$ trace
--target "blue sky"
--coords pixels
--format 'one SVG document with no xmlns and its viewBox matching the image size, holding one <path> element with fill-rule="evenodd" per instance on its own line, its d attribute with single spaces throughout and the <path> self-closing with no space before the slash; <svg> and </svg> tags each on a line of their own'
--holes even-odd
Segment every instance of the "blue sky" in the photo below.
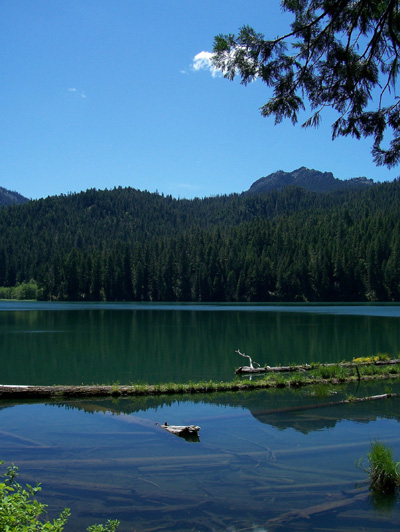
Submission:
<svg viewBox="0 0 400 532">
<path fill-rule="evenodd" d="M 281 12 L 279 0 L 147 0 L 2 0 L 0 7 L 0 59 L 1 63 L 0 102 L 0 186 L 17 191 L 30 199 L 95 188 L 99 189 L 129 186 L 183 198 L 203 197 L 247 190 L 254 181 L 277 170 L 291 171 L 301 166 L 331 172 L 340 179 L 363 176 L 379 181 L 392 180 L 400 175 L 400 167 L 390 170 L 375 166 L 370 155 L 371 142 L 348 139 L 331 140 L 331 124 L 333 116 L 325 115 L 320 128 L 304 130 L 287 122 L 275 126 L 273 119 L 262 118 L 258 110 L 266 101 L 269 89 L 259 81 L 246 87 L 213 74 L 205 63 L 194 58 L 203 52 L 212 52 L 213 37 L 219 33 L 235 33 L 241 25 L 248 24 L 268 36 L 274 37 L 288 29 L 292 17 Z"/>
</svg>

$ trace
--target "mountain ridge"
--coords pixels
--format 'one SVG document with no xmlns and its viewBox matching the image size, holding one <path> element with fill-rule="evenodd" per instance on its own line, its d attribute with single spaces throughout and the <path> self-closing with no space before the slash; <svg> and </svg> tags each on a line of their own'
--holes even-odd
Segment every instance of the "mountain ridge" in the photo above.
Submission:
<svg viewBox="0 0 400 532">
<path fill-rule="evenodd" d="M 323 193 L 352 188 L 366 188 L 374 185 L 373 180 L 365 177 L 356 177 L 345 180 L 335 178 L 332 172 L 323 172 L 302 166 L 291 172 L 287 172 L 279 170 L 261 178 L 254 182 L 245 193 L 248 194 L 254 194 L 268 192 L 274 190 L 280 190 L 288 186 L 297 186 L 309 191 L 314 192 Z"/>
<path fill-rule="evenodd" d="M 344 180 L 334 177 L 333 172 L 323 172 L 313 169 L 309 169 L 304 166 L 302 166 L 297 169 L 290 172 L 279 170 L 268 175 L 260 178 L 253 182 L 249 189 L 238 194 L 249 195 L 263 193 L 273 191 L 278 191 L 290 186 L 296 186 L 310 192 L 324 193 L 342 190 L 348 190 L 352 188 L 368 188 L 377 184 L 373 180 L 363 176 Z M 16 191 L 12 191 L 0 186 L 0 206 L 19 205 L 26 203 L 30 200 Z M 86 192 L 82 191 L 75 194 Z M 193 199 L 198 200 L 198 198 Z"/>
<path fill-rule="evenodd" d="M 16 204 L 18 205 L 21 204 L 28 202 L 29 200 L 17 192 L 8 190 L 2 187 L 0 187 L 0 207 L 2 206 L 6 206 Z"/>
</svg>

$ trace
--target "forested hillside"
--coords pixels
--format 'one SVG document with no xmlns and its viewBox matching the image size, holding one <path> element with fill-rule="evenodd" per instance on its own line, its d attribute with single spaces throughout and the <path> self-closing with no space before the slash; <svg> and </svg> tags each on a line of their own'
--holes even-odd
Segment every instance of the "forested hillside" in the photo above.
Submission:
<svg viewBox="0 0 400 532">
<path fill-rule="evenodd" d="M 178 200 L 171 197 L 128 188 L 105 191 L 90 190 L 81 193 L 47 198 L 0 209 L 0 286 L 14 286 L 34 279 L 40 288 L 42 298 L 64 300 L 213 301 L 387 301 L 400 299 L 400 181 L 366 188 L 320 194 L 293 187 L 267 193 L 250 195 L 243 194 L 191 200 Z"/>
</svg>

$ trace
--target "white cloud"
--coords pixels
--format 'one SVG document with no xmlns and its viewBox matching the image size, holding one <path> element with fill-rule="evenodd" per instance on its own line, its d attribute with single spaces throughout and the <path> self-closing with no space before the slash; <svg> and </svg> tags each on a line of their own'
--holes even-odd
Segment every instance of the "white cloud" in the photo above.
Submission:
<svg viewBox="0 0 400 532">
<path fill-rule="evenodd" d="M 192 63 L 192 68 L 194 71 L 205 70 L 210 70 L 212 77 L 222 76 L 222 71 L 214 66 L 212 63 L 213 54 L 206 51 L 202 51 L 195 56 Z M 236 46 L 230 51 L 225 53 L 224 64 L 226 68 L 235 60 L 238 54 L 242 61 L 245 60 L 248 66 L 257 69 L 257 64 L 252 57 L 247 56 L 245 47 L 241 46 Z M 255 72 L 253 82 L 259 77 Z M 240 75 L 240 71 L 236 71 L 236 74 Z"/>
<path fill-rule="evenodd" d="M 78 89 L 74 88 L 68 88 L 68 91 L 72 93 L 80 93 L 78 94 L 82 97 L 80 98 L 85 98 L 87 97 L 85 93 L 82 91 L 78 91 Z"/>
<path fill-rule="evenodd" d="M 193 60 L 192 67 L 194 71 L 205 70 L 210 70 L 212 77 L 216 77 L 222 74 L 218 69 L 213 66 L 211 61 L 213 54 L 207 51 L 203 51 L 197 54 L 196 54 Z"/>
</svg>

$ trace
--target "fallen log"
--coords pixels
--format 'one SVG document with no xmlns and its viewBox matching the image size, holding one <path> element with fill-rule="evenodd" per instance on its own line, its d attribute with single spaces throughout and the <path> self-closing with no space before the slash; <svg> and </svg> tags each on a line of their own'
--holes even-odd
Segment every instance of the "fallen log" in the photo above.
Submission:
<svg viewBox="0 0 400 532">
<path fill-rule="evenodd" d="M 236 374 L 260 374 L 268 372 L 267 368 L 261 367 L 256 368 L 254 367 L 252 368 L 248 366 L 244 366 L 237 368 L 235 371 Z"/>
<path fill-rule="evenodd" d="M 236 373 L 240 372 L 247 373 L 261 373 L 265 372 L 265 368 L 261 368 L 260 364 L 256 362 L 254 362 L 255 366 L 254 367 L 252 358 L 244 353 L 241 353 L 239 349 L 235 351 L 237 353 L 241 356 L 249 359 L 249 366 L 244 366 L 240 368 L 236 371 Z"/>
<path fill-rule="evenodd" d="M 160 425 L 163 429 L 173 434 L 183 438 L 189 441 L 200 441 L 198 434 L 200 427 L 195 425 L 181 426 L 170 425 L 166 422 L 162 425 Z"/>
<path fill-rule="evenodd" d="M 235 370 L 236 374 L 262 373 L 275 372 L 275 373 L 282 372 L 296 372 L 309 371 L 314 368 L 319 367 L 335 367 L 357 368 L 361 366 L 375 365 L 380 366 L 400 364 L 400 359 L 394 359 L 386 361 L 360 362 L 323 363 L 312 366 L 309 364 L 282 366 L 274 366 L 254 367 L 244 366 L 240 367 Z"/>
<path fill-rule="evenodd" d="M 0 384 L 0 400 L 8 398 L 17 399 L 26 399 L 30 398 L 41 399 L 61 400 L 73 398 L 106 397 L 118 397 L 175 394 L 182 394 L 205 393 L 223 391 L 237 391 L 274 387 L 277 385 L 266 381 L 258 382 L 239 382 L 235 381 L 230 382 L 208 383 L 203 382 L 185 385 L 178 384 L 150 385 L 40 385 L 24 385 Z M 247 366 L 240 368 L 242 373 L 246 373 L 248 368 L 254 373 L 297 371 L 303 371 L 313 369 L 310 365 L 296 366 L 285 366 L 258 368 Z M 317 376 L 307 381 L 295 383 L 297 386 L 324 383 L 336 384 L 353 381 L 353 376 L 337 379 L 333 378 L 326 379 Z M 398 378 L 398 371 L 381 375 L 361 375 L 361 381 Z M 332 364 L 319 364 L 314 367 L 341 366 L 353 367 L 359 365 L 367 365 L 370 363 L 350 363 Z M 378 364 L 400 364 L 400 360 L 392 360 Z M 288 385 L 292 384 L 288 380 Z"/>
</svg>

